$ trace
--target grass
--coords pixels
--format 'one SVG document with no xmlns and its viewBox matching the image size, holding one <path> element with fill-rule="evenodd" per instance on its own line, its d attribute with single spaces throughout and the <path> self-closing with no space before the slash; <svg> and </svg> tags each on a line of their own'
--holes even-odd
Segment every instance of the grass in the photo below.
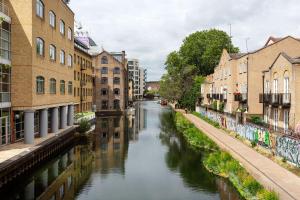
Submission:
<svg viewBox="0 0 300 200">
<path fill-rule="evenodd" d="M 228 153 L 220 150 L 218 146 L 209 138 L 202 132 L 198 129 L 190 122 L 180 113 L 176 113 L 176 126 L 178 131 L 182 132 L 188 143 L 195 149 L 199 149 L 203 148 L 211 150 L 205 158 L 204 157 L 203 163 L 207 170 L 216 175 L 228 178 L 241 195 L 243 197 L 246 199 L 273 200 L 279 200 L 278 195 L 274 191 L 270 191 L 266 189 L 251 176 L 240 164 L 237 160 L 236 160 Z"/>
<path fill-rule="evenodd" d="M 192 114 L 200 118 L 213 126 L 217 128 L 221 128 L 218 122 L 216 122 L 207 117 L 204 116 L 199 113 L 195 112 L 192 113 Z"/>
</svg>

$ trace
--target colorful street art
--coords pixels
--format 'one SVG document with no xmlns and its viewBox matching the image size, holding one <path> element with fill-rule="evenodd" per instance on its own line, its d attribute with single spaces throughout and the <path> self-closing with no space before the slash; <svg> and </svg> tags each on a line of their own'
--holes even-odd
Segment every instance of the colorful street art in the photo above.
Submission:
<svg viewBox="0 0 300 200">
<path fill-rule="evenodd" d="M 290 138 L 285 136 L 278 136 L 277 139 L 276 151 L 277 155 L 282 157 L 295 164 L 299 167 L 300 167 L 300 141 L 295 139 Z"/>
</svg>

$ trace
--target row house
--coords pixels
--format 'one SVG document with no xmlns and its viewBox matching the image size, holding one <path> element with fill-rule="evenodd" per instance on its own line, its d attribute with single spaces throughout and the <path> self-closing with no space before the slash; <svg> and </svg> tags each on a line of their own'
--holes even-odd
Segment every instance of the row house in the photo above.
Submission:
<svg viewBox="0 0 300 200">
<path fill-rule="evenodd" d="M 255 115 L 263 116 L 263 106 L 259 100 L 259 95 L 263 90 L 263 82 L 261 74 L 263 70 L 268 70 L 280 52 L 285 52 L 292 57 L 297 57 L 300 53 L 300 44 L 299 40 L 290 36 L 282 38 L 276 38 L 270 37 L 265 45 L 261 48 L 255 51 L 248 53 L 229 54 L 225 49 L 223 52 L 219 64 L 215 69 L 209 80 L 212 76 L 211 84 L 203 84 L 202 89 L 204 91 L 203 96 L 202 104 L 211 107 L 214 103 L 220 111 L 223 109 L 226 113 L 234 114 L 238 111 L 246 112 L 248 116 Z M 209 92 L 209 95 L 205 92 Z"/>
<path fill-rule="evenodd" d="M 270 125 L 274 131 L 278 131 L 286 133 L 293 132 L 299 132 L 300 112 L 300 106 L 297 102 L 297 99 L 300 99 L 300 94 L 299 90 L 300 86 L 300 57 L 290 57 L 287 53 L 283 52 L 278 55 L 278 56 L 274 62 L 269 69 L 263 72 L 263 82 L 264 84 L 263 91 L 260 95 L 260 102 L 263 105 L 264 121 Z"/>
</svg>

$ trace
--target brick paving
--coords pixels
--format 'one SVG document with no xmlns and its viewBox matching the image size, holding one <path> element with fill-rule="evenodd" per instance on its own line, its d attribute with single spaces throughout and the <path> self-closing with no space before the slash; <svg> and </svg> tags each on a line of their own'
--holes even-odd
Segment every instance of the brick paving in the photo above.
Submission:
<svg viewBox="0 0 300 200">
<path fill-rule="evenodd" d="M 243 165 L 244 168 L 257 180 L 263 185 L 267 188 L 273 190 L 280 195 L 280 199 L 287 200 L 300 200 L 300 177 L 292 173 L 266 157 L 257 152 L 250 147 L 247 146 L 240 141 L 234 138 L 229 135 L 224 131 L 216 128 L 199 118 L 191 114 L 185 114 L 183 110 L 176 110 L 184 114 L 184 116 L 198 128 L 214 141 L 224 150 L 228 152 Z"/>
</svg>

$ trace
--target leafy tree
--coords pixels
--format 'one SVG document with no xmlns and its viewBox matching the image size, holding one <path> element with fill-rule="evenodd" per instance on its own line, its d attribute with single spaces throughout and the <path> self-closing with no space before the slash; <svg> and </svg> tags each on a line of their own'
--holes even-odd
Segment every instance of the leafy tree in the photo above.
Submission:
<svg viewBox="0 0 300 200">
<path fill-rule="evenodd" d="M 226 32 L 214 29 L 209 30 L 198 31 L 192 34 L 185 38 L 179 52 L 180 55 L 183 59 L 185 63 L 191 65 L 195 65 L 198 71 L 198 75 L 203 75 L 205 76 L 213 73 L 214 67 L 217 66 L 222 53 L 223 49 L 227 49 L 231 53 L 236 53 L 240 50 L 238 48 L 233 46 L 230 36 L 227 35 Z"/>
</svg>

